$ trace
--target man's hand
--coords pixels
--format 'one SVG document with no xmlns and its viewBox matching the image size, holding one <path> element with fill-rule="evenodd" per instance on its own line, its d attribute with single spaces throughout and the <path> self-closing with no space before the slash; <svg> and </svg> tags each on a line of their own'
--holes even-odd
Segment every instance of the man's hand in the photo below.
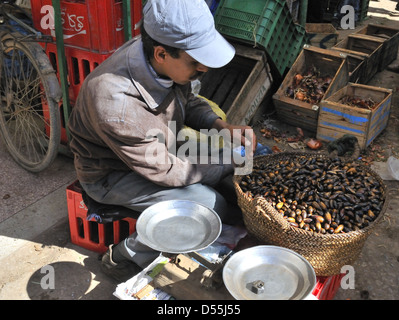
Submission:
<svg viewBox="0 0 399 320">
<path fill-rule="evenodd" d="M 254 153 L 257 145 L 257 139 L 255 134 L 250 126 L 236 125 L 229 124 L 221 119 L 217 119 L 214 123 L 213 128 L 219 130 L 225 129 L 229 130 L 231 138 L 232 138 L 232 142 L 240 141 L 241 145 L 245 147 L 251 147 L 252 154 Z"/>
</svg>

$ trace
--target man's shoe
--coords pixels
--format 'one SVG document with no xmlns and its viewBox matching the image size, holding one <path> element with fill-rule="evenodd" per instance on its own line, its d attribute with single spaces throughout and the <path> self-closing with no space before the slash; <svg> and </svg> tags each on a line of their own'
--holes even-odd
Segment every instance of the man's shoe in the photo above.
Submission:
<svg viewBox="0 0 399 320">
<path fill-rule="evenodd" d="M 109 245 L 109 249 L 102 257 L 101 268 L 104 273 L 119 282 L 124 282 L 131 278 L 142 270 L 138 265 L 131 261 L 127 260 L 117 263 L 112 260 L 112 253 L 113 245 Z"/>
</svg>

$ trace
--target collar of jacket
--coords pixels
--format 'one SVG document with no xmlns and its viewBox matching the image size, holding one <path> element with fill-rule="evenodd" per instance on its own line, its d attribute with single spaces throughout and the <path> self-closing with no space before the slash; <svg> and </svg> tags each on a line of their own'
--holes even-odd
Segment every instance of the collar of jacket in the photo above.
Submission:
<svg viewBox="0 0 399 320">
<path fill-rule="evenodd" d="M 137 89 L 140 93 L 147 104 L 152 109 L 157 108 L 164 100 L 171 90 L 171 88 L 164 87 L 155 78 L 148 65 L 143 51 L 141 38 L 140 37 L 132 43 L 127 51 L 127 65 L 131 79 Z"/>
</svg>

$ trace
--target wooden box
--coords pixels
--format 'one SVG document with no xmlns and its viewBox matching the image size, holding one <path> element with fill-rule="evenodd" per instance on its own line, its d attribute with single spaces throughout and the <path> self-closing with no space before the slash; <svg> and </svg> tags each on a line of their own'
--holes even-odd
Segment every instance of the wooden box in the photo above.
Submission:
<svg viewBox="0 0 399 320">
<path fill-rule="evenodd" d="M 315 105 L 310 103 L 291 98 L 286 95 L 287 88 L 291 86 L 295 75 L 299 73 L 303 73 L 313 66 L 319 70 L 322 76 L 330 76 L 332 80 L 323 97 L 324 98 L 328 97 L 334 92 L 346 85 L 348 81 L 348 66 L 346 56 L 336 51 L 305 45 L 303 50 L 299 55 L 284 79 L 278 90 L 273 96 L 273 100 L 277 115 L 280 120 L 291 125 L 314 132 L 317 132 L 317 125 L 319 109 L 319 105 Z"/>
<path fill-rule="evenodd" d="M 340 51 L 353 56 L 360 57 L 364 59 L 364 83 L 366 83 L 377 73 L 379 69 L 379 65 L 381 57 L 382 47 L 384 40 L 380 38 L 370 37 L 365 35 L 357 34 L 351 34 L 339 42 L 334 46 L 330 49 Z"/>
<path fill-rule="evenodd" d="M 341 137 L 346 134 L 350 134 L 356 136 L 358 140 L 360 148 L 365 149 L 378 135 L 387 125 L 389 117 L 391 102 L 392 90 L 383 88 L 359 84 L 350 83 L 321 102 L 320 109 L 317 132 L 317 139 L 325 141 L 333 141 Z M 376 104 L 372 110 L 368 109 L 350 106 L 342 103 L 342 99 L 347 96 L 365 99 L 371 98 Z"/>
<path fill-rule="evenodd" d="M 209 70 L 204 76 L 201 82 L 201 86 L 200 95 L 216 103 L 225 113 L 229 123 L 239 125 L 248 125 L 259 108 L 263 99 L 270 90 L 272 82 L 272 78 L 266 56 L 265 51 L 233 43 L 236 50 L 236 54 L 233 60 L 226 66 L 222 68 Z"/>
<path fill-rule="evenodd" d="M 384 70 L 390 63 L 396 59 L 398 53 L 399 41 L 399 27 L 395 28 L 379 25 L 369 24 L 355 33 L 357 34 L 361 34 L 379 38 L 384 40 L 383 46 L 381 50 L 382 51 L 379 66 L 379 71 Z"/>
<path fill-rule="evenodd" d="M 332 24 L 326 23 L 306 23 L 305 28 L 309 41 L 310 45 L 318 47 L 325 49 L 330 48 L 337 44 L 338 37 L 338 33 Z"/>
<path fill-rule="evenodd" d="M 349 82 L 356 83 L 364 84 L 365 82 L 365 61 L 364 63 L 365 58 L 356 56 L 349 55 L 347 56 L 349 75 Z"/>
</svg>

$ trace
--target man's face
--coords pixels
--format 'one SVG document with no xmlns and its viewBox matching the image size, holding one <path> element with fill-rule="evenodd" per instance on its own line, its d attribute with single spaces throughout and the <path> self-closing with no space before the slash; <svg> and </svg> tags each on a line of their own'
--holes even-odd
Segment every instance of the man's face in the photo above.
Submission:
<svg viewBox="0 0 399 320">
<path fill-rule="evenodd" d="M 195 79 L 199 77 L 204 73 L 208 71 L 208 67 L 201 64 L 195 60 L 185 52 L 181 50 L 179 58 L 174 58 L 167 53 L 165 53 L 165 62 L 163 65 L 163 74 L 173 80 L 176 84 L 184 85 Z"/>
</svg>

